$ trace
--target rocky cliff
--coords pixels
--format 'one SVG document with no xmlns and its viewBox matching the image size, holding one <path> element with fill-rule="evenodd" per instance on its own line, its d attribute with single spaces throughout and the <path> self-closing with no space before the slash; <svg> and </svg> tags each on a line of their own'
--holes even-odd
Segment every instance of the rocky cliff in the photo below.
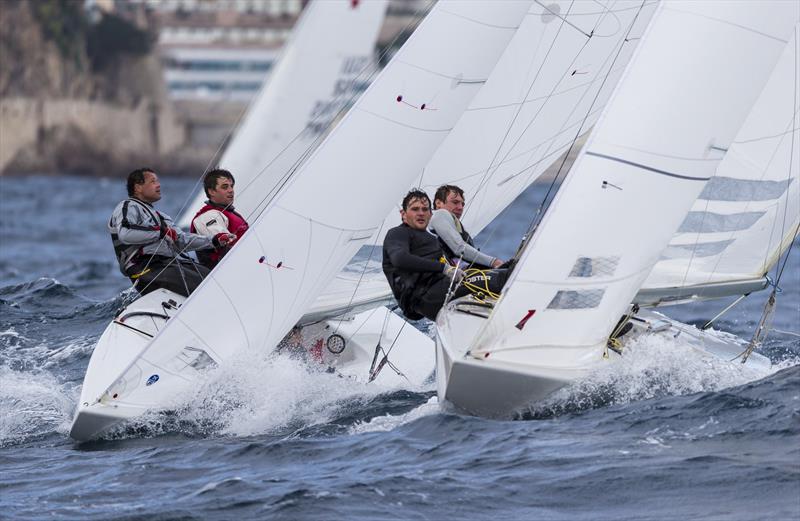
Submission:
<svg viewBox="0 0 800 521">
<path fill-rule="evenodd" d="M 172 106 L 167 97 L 157 56 L 152 51 L 153 36 L 125 19 L 108 14 L 91 19 L 83 9 L 83 2 L 64 0 L 7 0 L 0 3 L 0 161 L 0 173 L 74 173 L 104 175 L 122 175 L 142 164 L 170 169 L 170 155 L 185 142 L 184 129 L 176 120 Z"/>
</svg>

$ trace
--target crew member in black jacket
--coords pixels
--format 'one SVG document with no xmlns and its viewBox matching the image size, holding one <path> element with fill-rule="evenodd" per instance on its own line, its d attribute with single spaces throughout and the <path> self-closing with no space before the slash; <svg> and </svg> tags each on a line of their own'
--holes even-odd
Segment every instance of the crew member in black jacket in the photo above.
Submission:
<svg viewBox="0 0 800 521">
<path fill-rule="evenodd" d="M 446 263 L 443 252 L 437 238 L 426 230 L 431 217 L 430 200 L 427 194 L 420 190 L 412 190 L 403 199 L 401 212 L 402 224 L 388 231 L 383 244 L 383 270 L 395 297 L 407 318 L 414 319 L 426 317 L 434 321 L 445 300 L 451 280 L 454 276 L 457 284 L 463 276 L 463 271 L 456 267 Z"/>
</svg>

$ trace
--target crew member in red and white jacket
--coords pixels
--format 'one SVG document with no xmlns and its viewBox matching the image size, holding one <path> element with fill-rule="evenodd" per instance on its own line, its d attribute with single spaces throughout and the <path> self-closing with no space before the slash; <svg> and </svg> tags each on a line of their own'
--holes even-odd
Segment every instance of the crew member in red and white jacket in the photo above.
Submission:
<svg viewBox="0 0 800 521">
<path fill-rule="evenodd" d="M 215 237 L 221 234 L 231 234 L 236 237 L 227 243 L 226 247 L 215 250 L 198 251 L 197 255 L 200 262 L 208 268 L 213 269 L 227 252 L 242 236 L 248 230 L 248 223 L 233 207 L 235 179 L 229 171 L 222 169 L 215 169 L 206 173 L 204 177 L 204 189 L 208 199 L 204 207 L 199 210 L 193 219 L 190 228 L 190 232 L 209 237 Z"/>
</svg>

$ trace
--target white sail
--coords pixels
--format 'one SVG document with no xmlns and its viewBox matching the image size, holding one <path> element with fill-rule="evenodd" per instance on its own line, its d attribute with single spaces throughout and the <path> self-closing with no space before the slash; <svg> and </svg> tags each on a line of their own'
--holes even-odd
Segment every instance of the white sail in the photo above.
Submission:
<svg viewBox="0 0 800 521">
<path fill-rule="evenodd" d="M 455 184 L 465 190 L 467 202 L 462 223 L 475 236 L 571 146 L 575 138 L 593 126 L 630 57 L 643 28 L 648 22 L 656 3 L 631 0 L 613 3 L 607 7 L 597 3 L 561 0 L 544 4 L 534 1 L 527 15 L 484 86 L 426 166 L 412 182 L 432 195 L 437 187 L 446 184 Z M 374 288 L 382 284 L 385 298 L 392 295 L 381 269 L 374 269 L 358 279 L 336 279 L 336 287 L 345 289 L 349 281 L 352 287 L 338 303 L 340 311 L 347 309 L 355 292 L 357 303 L 363 300 L 361 286 L 366 284 Z M 387 215 L 379 233 L 369 242 L 380 246 L 387 231 L 400 223 L 398 208 L 394 207 Z M 625 41 L 628 29 L 635 17 L 637 26 L 632 33 L 635 37 Z M 563 16 L 569 16 L 569 24 L 563 24 Z M 586 38 L 592 32 L 596 37 Z"/>
<path fill-rule="evenodd" d="M 467 202 L 462 220 L 466 228 L 475 236 L 548 168 L 573 144 L 575 139 L 593 126 L 629 60 L 642 29 L 648 22 L 656 3 L 637 0 L 599 3 L 563 1 L 535 2 L 486 84 L 415 182 L 432 195 L 439 185 L 454 184 L 465 190 Z M 384 230 L 399 223 L 398 211 L 389 213 Z M 625 39 L 634 18 L 638 26 L 631 32 L 636 38 Z M 566 16 L 570 23 L 562 23 Z"/>
<path fill-rule="evenodd" d="M 249 219 L 263 203 L 266 197 L 290 169 L 309 149 L 351 99 L 366 76 L 365 71 L 371 63 L 378 33 L 384 18 L 387 0 L 371 0 L 367 2 L 354 2 L 350 0 L 314 0 L 305 8 L 282 52 L 281 57 L 257 96 L 219 161 L 219 166 L 231 171 L 237 179 L 236 209 Z M 202 185 L 191 203 L 181 215 L 178 224 L 186 229 L 206 198 Z"/>
<path fill-rule="evenodd" d="M 712 175 L 762 89 L 796 23 L 798 7 L 795 2 L 706 2 L 663 2 L 658 9 L 616 91 L 543 220 L 523 252 L 515 270 L 484 329 L 471 347 L 472 355 L 493 364 L 506 363 L 573 368 L 598 358 L 614 325 L 623 314 L 669 240 Z"/>
<path fill-rule="evenodd" d="M 796 236 L 800 219 L 800 115 L 797 110 L 800 97 L 800 53 L 798 49 L 798 27 L 793 34 L 768 82 L 715 174 L 705 187 L 638 294 L 637 301 L 647 304 L 681 301 L 691 298 L 707 298 L 746 293 L 765 284 L 763 278 Z"/>
<path fill-rule="evenodd" d="M 376 231 L 387 211 L 433 154 L 488 76 L 528 10 L 530 2 L 508 1 L 487 3 L 468 1 L 440 1 L 403 47 L 328 137 L 286 182 L 244 236 L 168 322 L 138 357 L 105 393 L 101 402 L 149 403 L 148 393 L 157 393 L 156 385 L 146 386 L 147 374 L 156 370 L 169 378 L 185 346 L 204 350 L 214 361 L 222 361 L 239 349 L 272 349 L 297 321 L 326 284 Z"/>
</svg>

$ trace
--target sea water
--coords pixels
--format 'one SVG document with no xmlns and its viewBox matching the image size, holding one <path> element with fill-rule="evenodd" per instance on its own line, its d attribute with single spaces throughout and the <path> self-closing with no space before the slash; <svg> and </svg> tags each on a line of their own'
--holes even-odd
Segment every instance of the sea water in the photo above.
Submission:
<svg viewBox="0 0 800 521">
<path fill-rule="evenodd" d="M 67 435 L 93 345 L 126 297 L 128 281 L 119 274 L 105 226 L 114 204 L 124 197 L 124 180 L 59 177 L 0 178 L 0 519 L 499 519 L 645 519 L 800 519 L 800 246 L 796 247 L 783 278 L 773 330 L 761 352 L 775 363 L 770 371 L 682 356 L 677 339 L 651 338 L 625 354 L 628 360 L 564 389 L 532 409 L 523 421 L 496 421 L 460 415 L 437 404 L 433 384 L 422 389 L 384 388 L 308 371 L 299 361 L 273 356 L 236 359 L 213 373 L 174 412 L 150 414 L 92 443 L 76 444 Z M 514 251 L 547 187 L 531 188 L 477 239 L 487 252 L 508 258 Z M 715 328 L 749 339 L 760 316 L 766 294 L 751 295 L 716 323 Z M 157 207 L 174 216 L 195 186 L 194 181 L 162 178 L 163 200 Z M 701 324 L 722 309 L 726 302 L 708 302 L 663 309 L 684 322 Z"/>
</svg>

